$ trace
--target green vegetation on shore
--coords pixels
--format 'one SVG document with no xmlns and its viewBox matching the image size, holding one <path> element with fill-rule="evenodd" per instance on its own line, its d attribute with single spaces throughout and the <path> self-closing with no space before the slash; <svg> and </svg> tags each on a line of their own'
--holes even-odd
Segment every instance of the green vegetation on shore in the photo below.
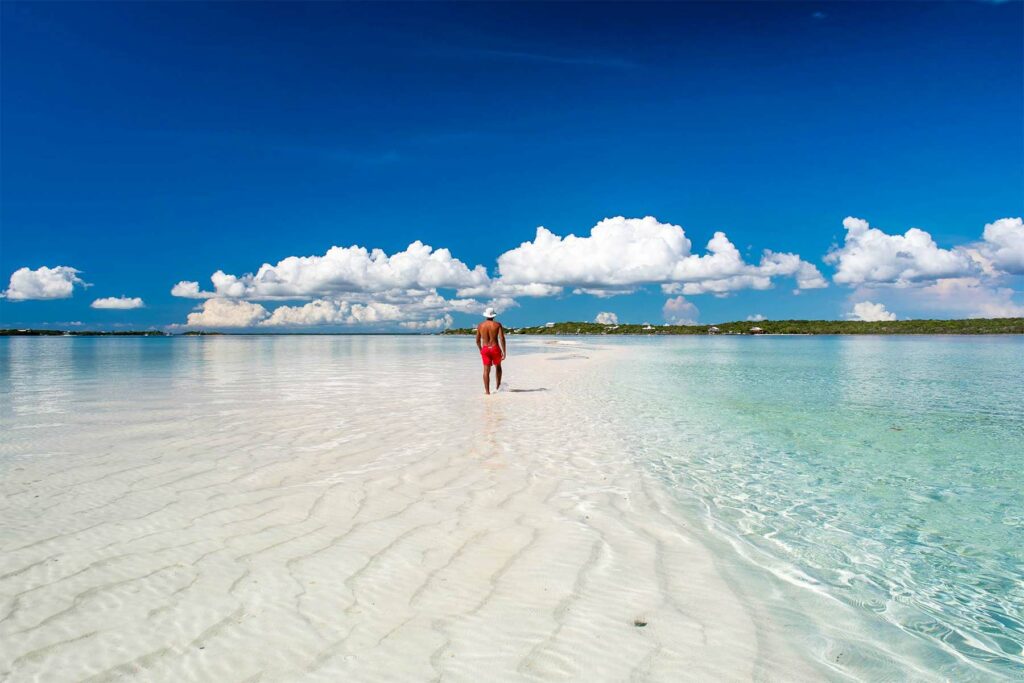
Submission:
<svg viewBox="0 0 1024 683">
<path fill-rule="evenodd" d="M 915 334 L 1024 334 L 1024 318 L 999 318 L 995 319 L 913 320 L 868 322 L 841 320 L 792 320 L 738 321 L 707 325 L 662 325 L 630 324 L 608 325 L 590 322 L 562 322 L 538 326 L 508 328 L 511 334 L 562 335 L 637 335 L 776 334 L 807 335 L 871 334 L 880 335 Z M 0 336 L 87 336 L 132 337 L 199 336 L 233 334 L 194 330 L 175 335 L 157 330 L 131 331 L 71 331 L 48 329 L 0 329 Z M 444 335 L 473 335 L 476 328 L 457 328 L 444 331 Z"/>
<path fill-rule="evenodd" d="M 158 337 L 169 336 L 167 333 L 156 330 L 134 331 L 73 331 L 38 329 L 0 329 L 0 336 L 122 336 L 154 336 Z"/>
<path fill-rule="evenodd" d="M 711 333 L 728 334 L 753 334 L 760 330 L 767 334 L 790 334 L 801 335 L 824 334 L 872 334 L 883 335 L 906 334 L 1024 334 L 1024 318 L 1000 318 L 995 319 L 927 320 L 908 320 L 869 322 L 841 320 L 770 320 L 754 322 L 740 321 L 721 323 L 714 325 L 676 325 L 654 326 L 638 324 L 607 325 L 590 322 L 561 322 L 547 325 L 509 329 L 512 334 L 564 335 L 584 334 L 593 335 L 705 335 Z M 474 328 L 447 329 L 444 334 L 474 334 Z"/>
</svg>

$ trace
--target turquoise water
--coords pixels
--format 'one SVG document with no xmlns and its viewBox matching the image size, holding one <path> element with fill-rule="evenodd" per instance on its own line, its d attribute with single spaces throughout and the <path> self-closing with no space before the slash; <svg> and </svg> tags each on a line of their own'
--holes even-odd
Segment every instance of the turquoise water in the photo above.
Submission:
<svg viewBox="0 0 1024 683">
<path fill-rule="evenodd" d="M 687 338 L 581 339 L 580 353 L 594 345 L 621 347 L 624 352 L 587 383 L 579 404 L 595 414 L 575 426 L 598 423 L 633 460 L 661 482 L 719 558 L 722 572 L 755 610 L 760 626 L 780 633 L 841 680 L 949 679 L 954 680 L 1024 679 L 1024 339 L 1007 337 L 703 337 Z M 0 457 L 59 457 L 76 449 L 74 431 L 108 423 L 112 429 L 132 426 L 132 413 L 179 415 L 192 392 L 230 395 L 241 376 L 266 380 L 245 385 L 247 391 L 289 398 L 307 391 L 294 377 L 315 376 L 344 356 L 359 373 L 340 374 L 327 385 L 368 393 L 381 376 L 398 376 L 409 357 L 442 373 L 424 400 L 441 400 L 453 391 L 479 391 L 476 361 L 468 339 L 378 337 L 272 339 L 0 339 L 0 416 L 7 434 L 0 442 Z"/>
<path fill-rule="evenodd" d="M 637 339 L 637 352 L 608 381 L 625 429 L 642 426 L 636 435 L 637 458 L 653 470 L 705 521 L 709 532 L 746 557 L 749 565 L 771 568 L 785 587 L 777 602 L 787 610 L 826 610 L 821 633 L 805 636 L 821 657 L 873 678 L 891 676 L 894 659 L 952 679 L 1024 678 L 1024 339 L 1004 337 L 794 338 Z M 751 570 L 738 560 L 730 568 L 738 577 Z"/>
</svg>

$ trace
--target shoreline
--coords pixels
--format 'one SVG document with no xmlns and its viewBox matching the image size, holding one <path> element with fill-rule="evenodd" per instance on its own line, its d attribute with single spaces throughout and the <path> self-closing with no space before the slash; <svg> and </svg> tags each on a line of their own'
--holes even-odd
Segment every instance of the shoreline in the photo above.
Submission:
<svg viewBox="0 0 1024 683">
<path fill-rule="evenodd" d="M 507 327 L 509 334 L 539 336 L 700 336 L 758 336 L 763 335 L 786 336 L 879 335 L 891 336 L 908 335 L 1011 335 L 1024 334 L 1024 318 L 973 318 L 969 319 L 921 319 L 867 322 L 851 320 L 775 320 L 722 322 L 712 325 L 695 325 L 604 324 L 566 321 L 539 326 Z M 253 331 L 248 332 L 195 330 L 177 333 L 154 330 L 125 331 L 0 328 L 0 337 L 42 336 L 47 337 L 65 336 L 78 337 L 182 337 L 227 336 L 462 336 L 474 334 L 475 328 L 453 328 L 429 334 L 392 331 L 346 332 L 313 332 L 299 331 L 277 332 Z"/>
</svg>

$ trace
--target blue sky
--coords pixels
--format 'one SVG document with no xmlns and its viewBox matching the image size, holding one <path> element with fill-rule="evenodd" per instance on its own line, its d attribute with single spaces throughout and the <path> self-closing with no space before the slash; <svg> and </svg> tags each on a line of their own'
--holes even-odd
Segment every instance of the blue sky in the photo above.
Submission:
<svg viewBox="0 0 1024 683">
<path fill-rule="evenodd" d="M 614 313 L 621 322 L 846 317 L 865 301 L 901 318 L 1024 314 L 1024 228 L 996 220 L 1024 216 L 1024 5 L 1017 3 L 761 3 L 703 4 L 2 3 L 2 204 L 0 208 L 0 323 L 19 326 L 156 327 L 185 324 L 199 306 L 195 324 L 239 321 L 256 328 L 280 305 L 296 308 L 277 329 L 398 329 L 470 323 L 477 303 L 497 302 L 512 326 Z M 274 293 L 244 275 L 291 257 L 322 256 L 333 246 L 379 248 L 390 258 L 416 240 L 451 253 L 440 280 L 421 269 L 366 282 L 305 262 L 288 271 L 295 281 Z M 763 249 L 793 254 L 819 270 L 822 280 L 800 290 L 789 271 L 761 261 Z M 645 238 L 636 222 L 624 222 L 610 235 L 566 245 L 569 233 L 586 238 L 599 220 L 657 218 Z M 739 251 L 741 262 L 700 261 L 717 230 Z M 560 244 L 516 251 L 540 226 L 553 232 Z M 92 308 L 94 300 L 123 296 L 144 301 L 140 308 Z M 180 281 L 199 283 L 198 299 L 170 295 Z M 219 269 L 242 283 L 232 292 L 209 279 Z M 545 286 L 547 296 L 526 296 L 503 284 Z M 659 252 L 679 231 L 690 245 Z M 468 278 L 479 264 L 488 280 L 467 288 Z M 909 234 L 914 226 L 929 234 L 934 249 Z M 620 270 L 606 268 L 610 252 L 623 254 Z M 864 219 L 871 228 L 843 227 L 846 217 Z M 359 254 L 344 252 L 345 263 L 358 269 Z"/>
</svg>

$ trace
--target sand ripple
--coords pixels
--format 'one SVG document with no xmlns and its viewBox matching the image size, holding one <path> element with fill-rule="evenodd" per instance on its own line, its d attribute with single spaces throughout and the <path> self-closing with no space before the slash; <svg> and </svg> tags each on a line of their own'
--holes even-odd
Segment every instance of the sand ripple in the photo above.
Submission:
<svg viewBox="0 0 1024 683">
<path fill-rule="evenodd" d="M 628 450 L 590 408 L 588 386 L 617 352 L 593 348 L 567 358 L 561 351 L 510 357 L 508 380 L 517 389 L 546 389 L 479 396 L 477 364 L 468 346 L 464 358 L 448 351 L 462 340 L 209 339 L 129 342 L 180 344 L 166 367 L 152 368 L 143 352 L 110 339 L 94 348 L 97 375 L 76 382 L 60 371 L 60 347 L 41 372 L 11 353 L 11 388 L 2 410 L 22 427 L 3 436 L 0 559 L 0 677 L 9 680 L 360 680 L 663 680 L 811 679 L 818 676 L 782 644 L 767 645 L 753 618 L 718 574 L 712 557 L 628 455 Z M 417 362 L 402 344 L 422 344 Z M 61 392 L 45 393 L 45 382 L 60 382 Z"/>
</svg>

